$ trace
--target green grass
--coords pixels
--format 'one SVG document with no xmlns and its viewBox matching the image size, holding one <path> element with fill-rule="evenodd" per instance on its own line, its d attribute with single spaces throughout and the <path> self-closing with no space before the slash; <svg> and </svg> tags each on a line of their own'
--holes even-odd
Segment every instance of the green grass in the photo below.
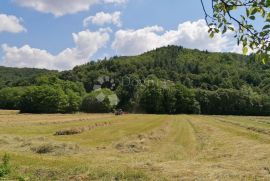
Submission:
<svg viewBox="0 0 270 181">
<path fill-rule="evenodd" d="M 270 135 L 258 131 L 270 129 L 268 124 L 269 118 L 265 117 L 214 116 L 202 116 L 180 115 L 175 116 L 163 115 L 132 115 L 116 116 L 109 114 L 41 115 L 21 114 L 10 111 L 0 112 L 0 157 L 7 153 L 11 156 L 11 173 L 4 179 L 15 180 L 110 180 L 227 180 L 257 180 L 270 178 Z M 68 129 L 85 128 L 92 127 L 76 135 L 54 136 L 55 131 Z M 249 127 L 256 128 L 255 131 L 247 129 Z M 105 122 L 105 126 L 95 126 Z"/>
</svg>

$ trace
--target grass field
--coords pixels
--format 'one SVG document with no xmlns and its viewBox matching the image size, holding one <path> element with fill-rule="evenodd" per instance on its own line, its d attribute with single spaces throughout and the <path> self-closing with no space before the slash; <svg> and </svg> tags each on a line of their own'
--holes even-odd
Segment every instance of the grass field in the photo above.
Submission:
<svg viewBox="0 0 270 181">
<path fill-rule="evenodd" d="M 0 111 L 0 157 L 7 153 L 11 156 L 12 172 L 7 176 L 6 180 L 79 180 L 179 180 L 270 180 L 270 118 L 266 117 L 209 116 L 201 116 L 181 115 L 177 116 L 161 115 L 126 115 L 117 117 L 111 114 L 37 115 L 25 114 L 19 114 L 15 111 Z M 69 135 L 56 135 L 56 133 L 61 133 Z"/>
</svg>

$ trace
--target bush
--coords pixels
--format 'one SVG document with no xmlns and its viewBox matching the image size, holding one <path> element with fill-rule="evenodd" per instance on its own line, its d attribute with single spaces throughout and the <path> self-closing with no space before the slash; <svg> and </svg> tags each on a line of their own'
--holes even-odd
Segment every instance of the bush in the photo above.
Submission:
<svg viewBox="0 0 270 181">
<path fill-rule="evenodd" d="M 116 105 L 117 105 L 115 101 L 114 103 L 115 100 L 110 100 L 110 98 L 117 98 L 115 94 L 111 91 L 108 89 L 100 89 L 90 93 L 84 97 L 82 103 L 81 110 L 88 113 L 106 113 L 111 112 Z"/>
<path fill-rule="evenodd" d="M 82 101 L 82 97 L 85 93 L 85 89 L 83 87 L 82 83 L 66 81 L 58 79 L 55 75 L 44 75 L 36 78 L 34 83 L 36 86 L 25 87 L 26 91 L 22 96 L 20 100 L 20 104 L 19 105 L 21 112 L 26 113 L 68 113 L 75 112 L 79 111 Z"/>
<path fill-rule="evenodd" d="M 66 108 L 65 107 L 65 112 L 76 112 L 80 110 L 80 108 L 82 101 L 82 97 L 76 93 L 70 90 L 66 93 L 66 94 L 68 98 L 68 104 Z"/>
<path fill-rule="evenodd" d="M 253 91 L 251 88 L 245 86 L 240 89 L 242 90 L 226 89 L 219 89 L 215 91 L 197 90 L 196 93 L 196 97 L 200 104 L 201 108 L 203 114 L 207 114 L 230 115 L 270 115 L 270 101 L 268 96 L 258 94 L 258 93 Z"/>
<path fill-rule="evenodd" d="M 163 87 L 158 81 L 154 81 L 157 83 L 146 85 L 140 94 L 140 105 L 147 113 L 162 114 L 179 114 L 183 113 L 190 114 L 196 114 L 200 113 L 200 107 L 199 103 L 195 100 L 195 95 L 192 90 L 189 89 L 183 85 L 179 84 L 175 85 L 174 84 L 166 83 Z"/>
<path fill-rule="evenodd" d="M 156 83 L 150 83 L 150 84 L 145 86 L 145 87 L 141 93 L 140 98 L 140 104 L 143 109 L 148 113 L 153 113 L 151 114 L 158 113 L 165 113 L 165 111 L 163 105 L 163 96 L 162 87 L 160 86 Z"/>
<path fill-rule="evenodd" d="M 25 93 L 21 98 L 20 103 L 20 109 L 22 113 L 61 113 L 74 112 L 79 111 L 82 99 L 78 93 L 74 92 L 70 89 L 65 92 L 64 91 L 60 86 L 55 86 L 43 85 L 41 86 L 36 86 L 28 87 Z"/>
<path fill-rule="evenodd" d="M 175 96 L 176 100 L 175 105 L 175 113 L 179 114 L 183 113 L 190 114 L 199 114 L 201 111 L 200 105 L 196 99 L 195 94 L 193 91 L 184 86 L 180 84 L 177 84 L 175 87 Z"/>
<path fill-rule="evenodd" d="M 11 88 L 4 88 L 0 90 L 0 109 L 18 110 L 19 108 L 19 104 L 21 97 L 24 93 L 24 92 L 23 88 L 19 87 L 15 87 Z"/>
<path fill-rule="evenodd" d="M 68 96 L 66 96 L 64 92 L 61 88 L 57 87 L 48 86 L 44 85 L 46 86 L 38 86 L 28 87 L 27 91 L 26 92 L 22 97 L 20 104 L 20 108 L 21 112 L 26 113 L 61 113 L 65 112 L 67 107 L 68 107 Z"/>
<path fill-rule="evenodd" d="M 5 176 L 10 173 L 10 166 L 9 161 L 10 163 L 10 159 L 9 155 L 5 154 L 2 159 L 2 164 L 0 164 L 0 178 Z"/>
</svg>

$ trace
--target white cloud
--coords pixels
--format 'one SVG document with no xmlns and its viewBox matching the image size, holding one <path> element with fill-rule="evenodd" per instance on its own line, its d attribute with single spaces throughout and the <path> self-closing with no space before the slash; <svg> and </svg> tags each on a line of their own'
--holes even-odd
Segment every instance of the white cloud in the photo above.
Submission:
<svg viewBox="0 0 270 181">
<path fill-rule="evenodd" d="M 88 30 L 77 33 L 73 33 L 73 39 L 75 44 L 75 48 L 68 48 L 64 50 L 57 55 L 53 55 L 48 52 L 44 50 L 33 48 L 28 45 L 24 45 L 24 46 L 20 48 L 16 47 L 11 47 L 5 44 L 2 47 L 4 53 L 3 62 L 2 64 L 5 66 L 18 67 L 25 67 L 42 68 L 63 70 L 70 69 L 77 65 L 83 64 L 89 61 L 89 58 L 95 54 L 100 48 L 104 47 L 109 40 L 110 39 L 109 30 L 105 29 L 100 29 L 100 31 L 92 32 Z"/>
<path fill-rule="evenodd" d="M 117 4 L 126 2 L 126 0 L 14 0 L 17 4 L 21 5 L 19 6 L 28 7 L 34 9 L 40 12 L 46 13 L 50 13 L 56 16 L 62 16 L 68 14 L 73 14 L 78 12 L 90 10 L 88 9 L 95 4 L 104 3 L 112 3 Z"/>
<path fill-rule="evenodd" d="M 0 14 L 0 32 L 4 32 L 17 33 L 22 32 L 27 30 L 21 25 L 22 19 L 12 15 Z"/>
<path fill-rule="evenodd" d="M 117 11 L 118 12 L 110 13 L 112 14 L 108 13 L 100 12 L 98 13 L 94 16 L 90 16 L 86 18 L 83 20 L 83 24 L 85 27 L 89 26 L 90 23 L 97 25 L 102 26 L 106 24 L 113 24 L 119 27 L 121 27 L 122 23 L 121 22 L 121 12 Z"/>
<path fill-rule="evenodd" d="M 158 26 L 148 27 L 136 30 L 120 30 L 115 33 L 115 39 L 111 47 L 120 55 L 136 55 L 160 47 L 170 45 L 181 45 L 187 48 L 196 48 L 202 50 L 207 50 L 216 52 L 225 51 L 231 51 L 235 48 L 235 44 L 232 40 L 230 32 L 224 35 L 217 34 L 213 39 L 209 38 L 208 28 L 204 20 L 200 20 L 193 22 L 188 21 L 178 25 L 178 30 L 163 31 L 163 28 Z"/>
</svg>

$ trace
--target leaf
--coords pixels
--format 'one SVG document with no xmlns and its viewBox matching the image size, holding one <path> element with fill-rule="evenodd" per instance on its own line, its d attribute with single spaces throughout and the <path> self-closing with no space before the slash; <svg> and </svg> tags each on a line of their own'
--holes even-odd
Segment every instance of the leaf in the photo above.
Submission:
<svg viewBox="0 0 270 181">
<path fill-rule="evenodd" d="M 209 36 L 211 38 L 215 37 L 214 36 L 214 32 L 211 32 Z"/>
<path fill-rule="evenodd" d="M 254 20 L 255 20 L 255 16 L 250 16 L 249 19 Z"/>
<path fill-rule="evenodd" d="M 257 8 L 252 7 L 250 10 L 250 14 L 253 15 L 257 13 Z"/>
<path fill-rule="evenodd" d="M 227 31 L 227 27 L 225 25 L 224 28 L 222 32 L 222 34 L 226 33 Z"/>
<path fill-rule="evenodd" d="M 244 47 L 246 47 L 247 43 L 247 39 L 246 38 L 242 40 L 243 46 Z"/>
<path fill-rule="evenodd" d="M 264 64 L 266 64 L 266 61 L 264 57 L 262 60 L 263 65 Z"/>
<path fill-rule="evenodd" d="M 246 9 L 246 15 L 247 17 L 251 14 L 250 13 L 249 9 Z"/>
<path fill-rule="evenodd" d="M 216 28 L 213 30 L 217 33 L 219 33 L 219 29 Z"/>
<path fill-rule="evenodd" d="M 235 31 L 234 27 L 229 27 L 227 28 L 231 30 L 231 31 Z"/>
<path fill-rule="evenodd" d="M 261 15 L 264 19 L 265 15 L 265 10 L 262 8 L 260 12 L 261 12 Z"/>
<path fill-rule="evenodd" d="M 248 51 L 248 48 L 247 47 L 243 47 L 243 54 L 246 55 L 247 55 Z"/>
<path fill-rule="evenodd" d="M 263 30 L 268 29 L 270 28 L 270 25 L 265 25 L 263 28 Z"/>
<path fill-rule="evenodd" d="M 270 0 L 267 0 L 266 2 L 266 6 L 269 7 L 270 5 Z"/>
<path fill-rule="evenodd" d="M 221 28 L 223 25 L 223 23 L 220 23 L 218 27 L 219 28 Z"/>
<path fill-rule="evenodd" d="M 270 22 L 270 14 L 268 14 L 266 20 L 268 22 Z"/>
</svg>

